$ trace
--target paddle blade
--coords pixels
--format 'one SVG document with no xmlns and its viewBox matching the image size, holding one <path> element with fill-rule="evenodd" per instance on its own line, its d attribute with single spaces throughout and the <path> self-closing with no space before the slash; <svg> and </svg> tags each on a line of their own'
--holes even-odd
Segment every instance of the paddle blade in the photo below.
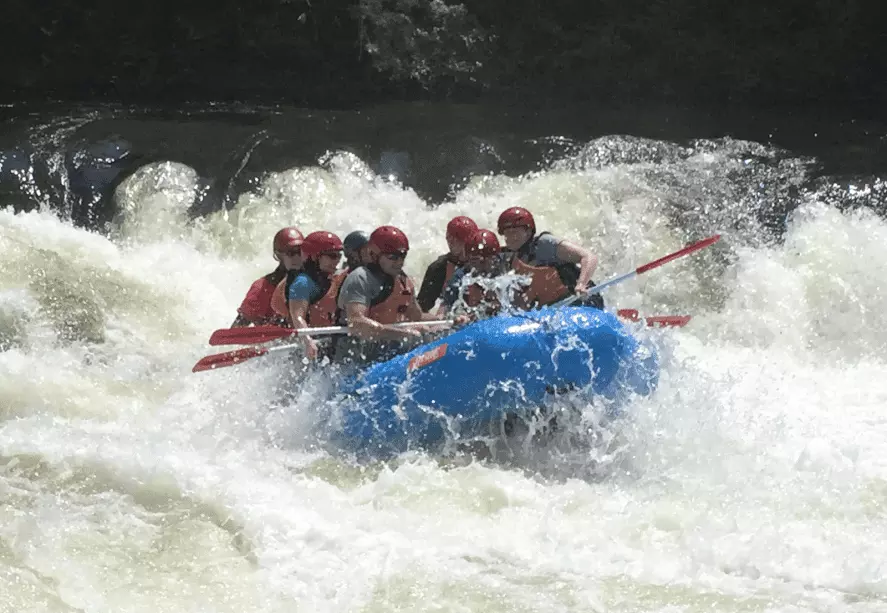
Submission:
<svg viewBox="0 0 887 613">
<path fill-rule="evenodd" d="M 617 316 L 635 322 L 639 320 L 639 314 L 638 310 L 634 309 L 618 309 L 617 312 Z"/>
<path fill-rule="evenodd" d="M 670 254 L 637 268 L 635 272 L 639 275 L 679 258 L 706 247 L 712 245 L 720 239 L 720 235 L 715 235 L 687 246 L 680 250 Z"/>
<path fill-rule="evenodd" d="M 275 326 L 258 326 L 251 327 L 220 329 L 213 332 L 208 342 L 212 346 L 236 344 L 256 344 L 287 337 L 298 334 L 297 330 Z"/>
<path fill-rule="evenodd" d="M 192 369 L 194 373 L 203 371 L 232 366 L 247 360 L 264 355 L 269 352 L 267 348 L 253 347 L 249 347 L 223 353 L 206 356 L 197 362 Z"/>
<path fill-rule="evenodd" d="M 676 315 L 654 316 L 641 317 L 636 309 L 619 309 L 616 314 L 621 318 L 634 322 L 640 321 L 642 318 L 648 327 L 683 327 L 691 320 L 691 315 Z"/>
<path fill-rule="evenodd" d="M 669 316 L 651 316 L 644 318 L 648 327 L 683 327 L 690 321 L 691 317 L 690 315 L 673 315 Z"/>
</svg>

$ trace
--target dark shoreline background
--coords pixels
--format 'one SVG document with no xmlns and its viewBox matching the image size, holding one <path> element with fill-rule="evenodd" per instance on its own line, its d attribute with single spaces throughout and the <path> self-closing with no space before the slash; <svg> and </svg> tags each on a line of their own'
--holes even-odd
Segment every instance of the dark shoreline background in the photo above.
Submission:
<svg viewBox="0 0 887 613">
<path fill-rule="evenodd" d="M 0 102 L 39 104 L 46 100 L 131 103 L 160 106 L 216 101 L 278 104 L 344 110 L 393 100 L 499 104 L 538 108 L 567 103 L 587 103 L 599 108 L 666 104 L 691 108 L 850 109 L 855 116 L 882 117 L 887 96 L 887 35 L 873 3 L 860 0 L 755 0 L 732 4 L 688 0 L 446 0 L 259 0 L 247 4 L 239 0 L 220 0 L 212 5 L 160 1 L 144 5 L 105 0 L 54 0 L 39 4 L 22 0 L 6 0 L 5 12 L 9 19 L 0 40 L 4 66 L 0 73 Z"/>
</svg>

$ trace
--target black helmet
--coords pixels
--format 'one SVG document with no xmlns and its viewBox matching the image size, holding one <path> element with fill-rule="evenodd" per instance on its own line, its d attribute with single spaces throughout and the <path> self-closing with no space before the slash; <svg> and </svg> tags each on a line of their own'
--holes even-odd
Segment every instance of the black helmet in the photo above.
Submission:
<svg viewBox="0 0 887 613">
<path fill-rule="evenodd" d="M 346 236 L 343 242 L 344 250 L 347 252 L 355 252 L 365 245 L 369 242 L 369 235 L 363 231 L 358 230 L 350 233 Z"/>
</svg>

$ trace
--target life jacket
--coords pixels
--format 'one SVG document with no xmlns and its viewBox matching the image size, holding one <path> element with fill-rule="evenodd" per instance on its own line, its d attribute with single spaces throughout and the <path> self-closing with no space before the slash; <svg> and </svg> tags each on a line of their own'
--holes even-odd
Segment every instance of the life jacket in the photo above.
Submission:
<svg viewBox="0 0 887 613">
<path fill-rule="evenodd" d="M 310 327 L 322 327 L 335 325 L 337 318 L 337 300 L 340 287 L 348 273 L 347 270 L 335 274 L 330 277 L 328 281 L 328 286 L 325 292 L 318 298 L 314 301 L 309 303 L 309 307 L 307 313 L 307 322 Z"/>
<path fill-rule="evenodd" d="M 466 288 L 463 298 L 464 303 L 470 308 L 475 309 L 481 305 L 485 305 L 485 310 L 487 315 L 491 315 L 498 312 L 501 306 L 498 296 L 495 291 L 486 289 L 479 284 L 475 283 Z"/>
<path fill-rule="evenodd" d="M 298 270 L 288 271 L 287 277 L 278 284 L 272 297 L 272 306 L 279 315 L 286 318 L 287 322 L 292 323 L 289 311 L 289 288 L 301 274 L 308 276 L 321 288 L 322 292 L 315 300 L 309 301 L 309 305 L 306 315 L 306 322 L 309 327 L 323 327 L 335 324 L 337 309 L 336 302 L 341 285 L 347 275 L 347 270 L 327 277 L 309 268 Z"/>
<path fill-rule="evenodd" d="M 520 294 L 524 306 L 528 308 L 553 304 L 566 296 L 571 291 L 563 282 L 557 269 L 552 266 L 532 266 L 515 257 L 513 264 L 513 268 L 517 274 L 530 276 L 531 280 L 528 286 L 523 289 Z"/>
<path fill-rule="evenodd" d="M 382 324 L 389 324 L 402 322 L 407 320 L 406 311 L 414 299 L 415 291 L 413 281 L 402 271 L 395 279 L 381 272 L 381 269 L 371 269 L 375 273 L 383 277 L 384 279 L 382 292 L 372 301 L 367 314 L 369 318 Z"/>
<path fill-rule="evenodd" d="M 285 276 L 285 270 L 279 268 L 255 281 L 251 286 L 238 309 L 238 314 L 251 323 L 262 324 L 272 322 L 279 318 L 272 306 L 273 293 L 278 282 Z"/>
<path fill-rule="evenodd" d="M 536 266 L 536 255 L 539 239 L 550 232 L 543 232 L 529 240 L 517 250 L 513 252 L 512 265 L 513 270 L 521 275 L 527 275 L 531 277 L 531 283 L 519 294 L 519 302 L 523 302 L 526 308 L 551 304 L 565 297 L 572 292 L 578 279 L 580 269 L 576 264 L 566 263 L 554 265 Z"/>
<path fill-rule="evenodd" d="M 406 312 L 415 295 L 415 289 L 412 280 L 403 272 L 396 278 L 386 275 L 376 263 L 362 266 L 382 280 L 382 290 L 370 303 L 367 314 L 369 318 L 382 324 L 400 323 L 407 320 Z M 345 309 L 339 308 L 337 312 L 336 320 L 341 325 L 348 325 Z M 338 304 L 338 297 L 345 279 L 351 271 L 346 269 L 342 274 L 343 280 L 338 284 L 336 301 Z"/>
<path fill-rule="evenodd" d="M 286 275 L 277 285 L 271 299 L 271 307 L 279 316 L 284 318 L 291 324 L 288 305 L 288 299 L 289 289 L 291 285 L 303 270 L 299 269 L 295 270 L 289 270 Z"/>
<path fill-rule="evenodd" d="M 435 262 L 439 262 L 444 261 L 446 264 L 443 282 L 441 288 L 441 292 L 447 285 L 453 276 L 456 270 L 466 263 L 460 262 L 454 259 L 456 257 L 449 253 L 439 256 Z"/>
<path fill-rule="evenodd" d="M 536 251 L 539 239 L 549 232 L 544 232 L 531 239 L 515 252 L 512 261 L 512 269 L 519 274 L 530 276 L 531 282 L 519 295 L 519 302 L 523 302 L 524 308 L 551 305 L 573 293 L 582 268 L 577 264 L 566 262 L 554 265 L 538 266 L 534 265 L 536 258 Z M 596 293 L 585 299 L 580 303 L 603 308 L 603 299 Z M 593 287 L 594 283 L 590 280 L 589 287 Z"/>
<path fill-rule="evenodd" d="M 494 289 L 485 287 L 481 282 L 475 282 L 464 288 L 461 295 L 462 302 L 468 307 L 473 309 L 485 303 L 487 313 L 491 314 L 498 311 L 501 306 L 498 293 Z M 491 269 L 484 272 L 474 269 L 465 268 L 465 274 L 476 279 L 482 279 L 491 280 L 507 272 L 507 263 L 500 254 Z M 464 285 L 464 277 L 460 282 Z"/>
</svg>

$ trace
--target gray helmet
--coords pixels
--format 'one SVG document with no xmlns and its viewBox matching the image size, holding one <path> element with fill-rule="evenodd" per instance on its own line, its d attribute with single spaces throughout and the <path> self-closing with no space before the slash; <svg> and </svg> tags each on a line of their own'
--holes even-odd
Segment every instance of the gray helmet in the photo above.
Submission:
<svg viewBox="0 0 887 613">
<path fill-rule="evenodd" d="M 344 250 L 347 252 L 355 252 L 365 245 L 369 242 L 369 235 L 363 231 L 358 230 L 350 233 L 346 236 L 343 242 Z"/>
</svg>

